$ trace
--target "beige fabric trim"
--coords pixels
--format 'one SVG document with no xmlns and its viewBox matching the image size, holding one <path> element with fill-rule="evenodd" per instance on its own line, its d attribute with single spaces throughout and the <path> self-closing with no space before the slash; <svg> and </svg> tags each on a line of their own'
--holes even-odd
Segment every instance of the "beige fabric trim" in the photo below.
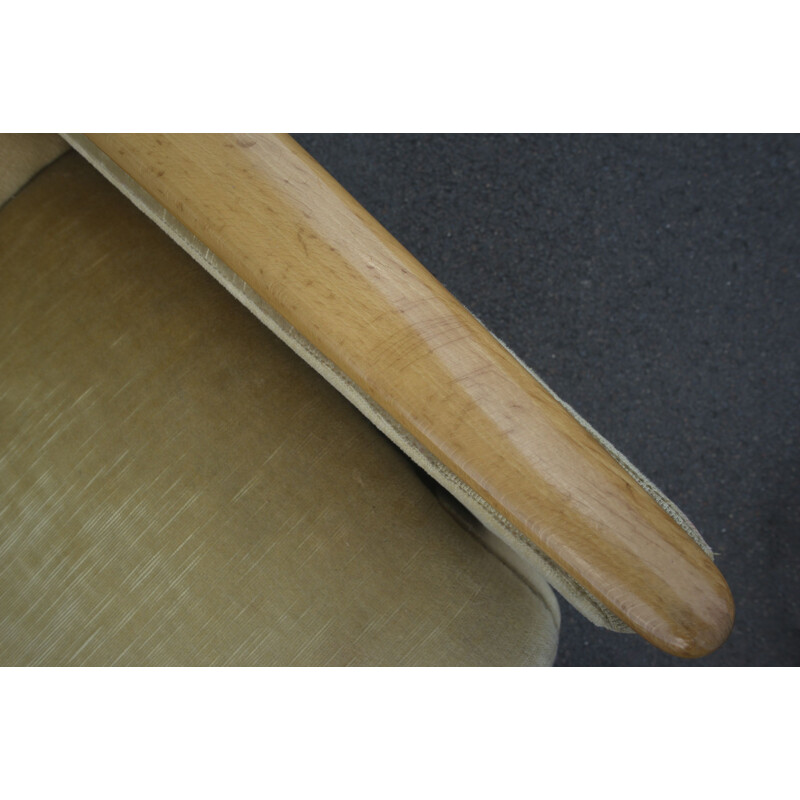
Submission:
<svg viewBox="0 0 800 800">
<path fill-rule="evenodd" d="M 0 207 L 4 204 L 41 170 L 69 149 L 68 144 L 57 134 L 0 133 Z"/>
<path fill-rule="evenodd" d="M 456 497 L 499 541 L 487 536 L 480 537 L 490 549 L 529 582 L 538 591 L 536 574 L 540 575 L 583 615 L 595 624 L 619 632 L 633 632 L 626 624 L 562 569 L 494 508 L 437 459 L 276 312 L 208 248 L 147 192 L 83 135 L 63 134 L 65 139 L 115 186 L 214 277 L 276 335 L 341 393 L 422 469 Z M 710 557 L 711 551 L 696 529 L 672 502 L 621 454 L 568 405 L 561 400 L 531 369 L 523 365 L 611 454 L 627 471 Z"/>
</svg>

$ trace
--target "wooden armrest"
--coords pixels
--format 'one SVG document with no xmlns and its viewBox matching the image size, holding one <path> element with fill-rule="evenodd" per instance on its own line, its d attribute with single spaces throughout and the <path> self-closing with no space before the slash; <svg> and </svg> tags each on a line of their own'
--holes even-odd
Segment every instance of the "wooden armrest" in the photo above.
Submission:
<svg viewBox="0 0 800 800">
<path fill-rule="evenodd" d="M 712 562 L 673 517 L 566 408 L 290 137 L 279 135 L 92 135 L 87 137 L 228 266 L 302 336 L 448 470 L 497 511 L 567 573 L 651 643 L 672 654 L 696 658 L 715 649 L 726 639 L 733 621 L 733 603 L 728 586 Z"/>
</svg>

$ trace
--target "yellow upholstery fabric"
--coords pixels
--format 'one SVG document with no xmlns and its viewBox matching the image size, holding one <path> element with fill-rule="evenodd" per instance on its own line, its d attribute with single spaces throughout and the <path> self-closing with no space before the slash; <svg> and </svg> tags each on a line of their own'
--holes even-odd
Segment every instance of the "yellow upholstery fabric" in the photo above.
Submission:
<svg viewBox="0 0 800 800">
<path fill-rule="evenodd" d="M 525 583 L 456 523 L 418 478 L 410 462 L 342 397 L 273 336 L 76 154 L 67 155 L 45 169 L 0 212 L 0 665 L 512 665 L 553 663 L 558 637 L 557 607 L 549 588 Z"/>
</svg>

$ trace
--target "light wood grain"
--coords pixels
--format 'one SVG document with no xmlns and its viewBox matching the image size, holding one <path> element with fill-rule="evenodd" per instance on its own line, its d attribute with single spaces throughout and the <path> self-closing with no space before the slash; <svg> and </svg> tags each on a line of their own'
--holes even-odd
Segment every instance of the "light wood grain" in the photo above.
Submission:
<svg viewBox="0 0 800 800">
<path fill-rule="evenodd" d="M 88 137 L 163 205 L 305 337 L 462 480 L 495 507 L 558 564 L 649 641 L 669 653 L 693 658 L 711 652 L 726 639 L 733 621 L 733 603 L 728 586 L 710 559 L 586 429 L 471 316 L 434 278 L 291 138 L 278 135 L 92 135 Z"/>
</svg>

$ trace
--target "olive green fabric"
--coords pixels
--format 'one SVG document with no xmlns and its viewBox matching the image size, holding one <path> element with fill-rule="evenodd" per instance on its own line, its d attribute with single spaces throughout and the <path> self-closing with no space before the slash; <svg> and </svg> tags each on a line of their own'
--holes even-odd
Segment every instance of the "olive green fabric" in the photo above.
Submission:
<svg viewBox="0 0 800 800">
<path fill-rule="evenodd" d="M 35 174 L 69 149 L 67 143 L 57 134 L 34 134 L 0 133 L 0 207 L 28 182 Z"/>
<path fill-rule="evenodd" d="M 458 525 L 420 481 L 412 464 L 344 399 L 280 342 L 75 153 L 46 168 L 0 212 L 0 665 L 69 665 L 461 665 L 551 664 L 558 637 L 558 610 L 548 586 L 523 581 Z"/>
</svg>

